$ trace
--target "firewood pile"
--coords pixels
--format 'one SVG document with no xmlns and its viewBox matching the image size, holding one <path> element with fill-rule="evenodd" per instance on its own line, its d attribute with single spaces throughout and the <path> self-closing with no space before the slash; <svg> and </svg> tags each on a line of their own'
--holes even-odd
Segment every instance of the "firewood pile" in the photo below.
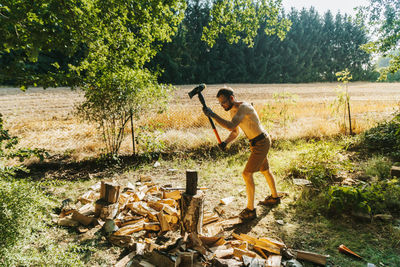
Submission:
<svg viewBox="0 0 400 267">
<path fill-rule="evenodd" d="M 88 191 L 78 198 L 77 202 L 64 201 L 57 222 L 59 226 L 75 227 L 80 233 L 79 237 L 81 241 L 94 238 L 95 234 L 100 231 L 113 244 L 125 248 L 129 253 L 118 262 L 115 266 L 225 266 L 283 266 L 285 260 L 297 261 L 294 258 L 308 260 L 322 265 L 326 264 L 326 256 L 308 252 L 288 249 L 283 242 L 269 238 L 257 238 L 249 235 L 232 233 L 224 237 L 225 229 L 231 229 L 236 224 L 242 223 L 238 217 L 224 219 L 217 213 L 203 210 L 204 191 L 196 190 L 190 194 L 183 188 L 162 187 L 155 185 L 148 177 L 141 177 L 134 185 L 129 183 L 124 187 L 112 182 L 100 182 L 91 187 Z M 197 188 L 197 182 L 193 185 Z"/>
</svg>

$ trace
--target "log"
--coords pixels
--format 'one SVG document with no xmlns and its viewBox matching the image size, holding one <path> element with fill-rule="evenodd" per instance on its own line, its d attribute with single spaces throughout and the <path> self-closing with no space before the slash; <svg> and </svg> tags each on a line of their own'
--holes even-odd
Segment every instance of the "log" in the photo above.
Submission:
<svg viewBox="0 0 400 267">
<path fill-rule="evenodd" d="M 118 202 L 120 191 L 120 185 L 110 182 L 106 182 L 102 181 L 101 183 L 100 192 L 100 199 L 102 199 L 106 201 L 108 203 L 114 203 Z"/>
<path fill-rule="evenodd" d="M 189 195 L 196 195 L 197 191 L 198 175 L 197 171 L 191 170 L 187 170 L 186 173 L 186 189 L 185 193 Z"/>
<path fill-rule="evenodd" d="M 186 233 L 191 233 L 202 234 L 203 219 L 204 199 L 204 194 L 202 191 L 198 191 L 196 195 L 192 195 L 184 193 L 182 196 L 180 203 L 181 232 L 182 234 Z"/>
<path fill-rule="evenodd" d="M 100 216 L 100 219 L 104 220 L 108 219 L 112 219 L 117 215 L 119 207 L 119 203 L 117 202 L 118 203 L 108 204 L 110 205 L 105 205 L 101 208 L 99 218 Z"/>
</svg>

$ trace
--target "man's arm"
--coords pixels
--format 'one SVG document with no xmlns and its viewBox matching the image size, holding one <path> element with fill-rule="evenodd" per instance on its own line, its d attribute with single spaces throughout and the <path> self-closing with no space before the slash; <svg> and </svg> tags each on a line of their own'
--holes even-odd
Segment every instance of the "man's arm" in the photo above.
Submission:
<svg viewBox="0 0 400 267">
<path fill-rule="evenodd" d="M 233 129 L 230 133 L 226 140 L 224 142 L 227 144 L 235 140 L 239 134 L 239 130 L 237 126 L 236 128 Z"/>
<path fill-rule="evenodd" d="M 238 111 L 232 119 L 232 121 L 229 121 L 222 118 L 218 115 L 211 111 L 211 109 L 203 109 L 204 112 L 206 116 L 209 116 L 215 119 L 219 125 L 220 124 L 223 127 L 231 131 L 235 131 L 234 130 L 239 124 L 243 119 L 246 114 L 246 108 L 243 104 L 239 109 Z"/>
</svg>

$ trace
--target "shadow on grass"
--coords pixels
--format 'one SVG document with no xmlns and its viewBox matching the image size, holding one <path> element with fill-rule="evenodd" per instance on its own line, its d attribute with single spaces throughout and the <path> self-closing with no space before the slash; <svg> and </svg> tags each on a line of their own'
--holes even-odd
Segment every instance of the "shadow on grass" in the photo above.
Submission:
<svg viewBox="0 0 400 267">
<path fill-rule="evenodd" d="M 257 212 L 257 216 L 255 219 L 235 225 L 230 228 L 225 229 L 227 230 L 233 230 L 233 232 L 237 234 L 242 234 L 240 233 L 246 234 L 250 232 L 263 218 L 267 216 L 269 212 L 274 208 L 272 207 L 261 207 L 256 209 L 259 211 L 261 210 L 261 212 Z"/>
</svg>

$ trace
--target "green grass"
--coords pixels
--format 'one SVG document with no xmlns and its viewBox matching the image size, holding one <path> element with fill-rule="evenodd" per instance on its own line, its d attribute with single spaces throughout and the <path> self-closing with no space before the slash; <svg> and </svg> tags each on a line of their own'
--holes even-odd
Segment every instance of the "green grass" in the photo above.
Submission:
<svg viewBox="0 0 400 267">
<path fill-rule="evenodd" d="M 365 266 L 366 262 L 361 262 L 339 253 L 337 249 L 340 244 L 344 244 L 376 265 L 400 266 L 400 228 L 396 228 L 396 223 L 359 222 L 345 212 L 330 216 L 328 212 L 326 193 L 331 185 L 339 183 L 342 178 L 335 173 L 324 180 L 319 171 L 325 168 L 340 170 L 350 175 L 355 171 L 364 171 L 370 175 L 377 170 L 377 175 L 383 177 L 391 161 L 386 158 L 370 155 L 350 156 L 346 148 L 353 141 L 346 137 L 317 140 L 281 140 L 275 141 L 269 155 L 271 169 L 275 175 L 278 190 L 288 192 L 289 196 L 284 199 L 280 205 L 272 209 L 257 207 L 258 218 L 256 222 L 244 226 L 235 230 L 259 237 L 272 237 L 281 239 L 290 247 L 330 255 L 330 266 Z M 205 208 L 210 210 L 219 203 L 220 198 L 235 196 L 234 202 L 226 207 L 227 215 L 237 215 L 246 204 L 245 185 L 241 174 L 250 152 L 246 144 L 236 144 L 226 153 L 208 148 L 203 151 L 195 151 L 173 155 L 161 156 L 158 160 L 160 167 L 154 167 L 154 161 L 148 160 L 141 164 L 129 165 L 121 164 L 121 168 L 95 175 L 94 179 L 63 181 L 51 176 L 46 178 L 48 182 L 42 182 L 41 187 L 47 202 L 41 205 L 45 212 L 33 221 L 43 226 L 33 232 L 24 244 L 25 248 L 16 252 L 15 265 L 92 266 L 108 266 L 114 264 L 123 250 L 111 245 L 98 233 L 93 240 L 82 242 L 77 241 L 78 232 L 60 227 L 50 221 L 48 214 L 58 207 L 63 199 L 70 198 L 74 200 L 80 195 L 87 191 L 90 186 L 103 179 L 114 179 L 123 184 L 136 181 L 140 175 L 149 175 L 158 185 L 171 184 L 175 186 L 185 186 L 185 170 L 192 169 L 199 171 L 199 186 L 207 186 Z M 302 178 L 313 180 L 317 176 L 319 180 L 309 189 L 294 185 L 292 181 L 294 170 L 300 166 L 305 170 L 312 169 L 317 171 L 302 173 Z M 264 177 L 257 172 L 254 176 L 256 187 L 256 203 L 270 193 Z M 284 220 L 284 225 L 277 224 L 275 220 Z M 399 214 L 393 214 L 397 220 Z M 176 172 L 167 171 L 175 168 Z"/>
</svg>

